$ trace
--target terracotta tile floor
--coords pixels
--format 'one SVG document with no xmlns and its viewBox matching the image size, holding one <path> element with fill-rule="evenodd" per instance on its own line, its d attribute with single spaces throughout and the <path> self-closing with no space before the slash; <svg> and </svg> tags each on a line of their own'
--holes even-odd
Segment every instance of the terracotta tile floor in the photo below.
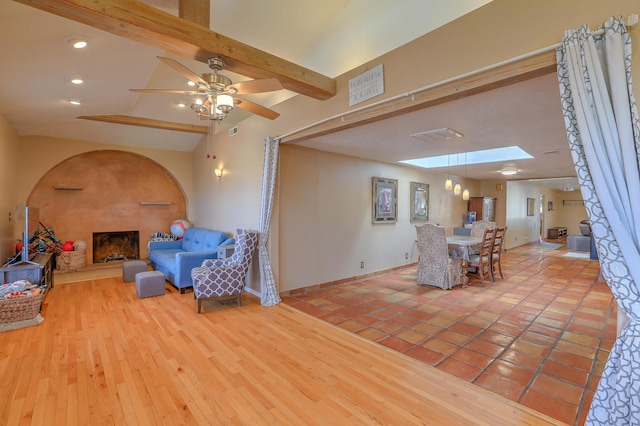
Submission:
<svg viewBox="0 0 640 426">
<path fill-rule="evenodd" d="M 448 292 L 434 287 L 416 285 L 416 266 L 331 288 L 285 298 L 284 303 L 365 338 L 402 353 L 569 424 L 582 425 L 616 333 L 616 304 L 606 284 L 598 280 L 600 272 L 599 261 L 562 256 L 568 251 L 564 245 L 553 250 L 543 243 L 518 247 L 503 253 L 504 279 L 482 287 L 476 274 L 471 274 L 468 288 L 456 287 Z"/>
</svg>

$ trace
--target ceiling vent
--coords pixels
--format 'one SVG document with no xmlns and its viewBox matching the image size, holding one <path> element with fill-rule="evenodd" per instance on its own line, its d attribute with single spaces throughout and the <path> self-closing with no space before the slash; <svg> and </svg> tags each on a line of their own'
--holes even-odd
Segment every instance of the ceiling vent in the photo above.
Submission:
<svg viewBox="0 0 640 426">
<path fill-rule="evenodd" d="M 410 135 L 411 137 L 422 140 L 426 142 L 432 142 L 451 139 L 463 137 L 462 133 L 450 128 L 442 128 L 440 129 L 432 130 L 423 132 L 415 133 Z"/>
</svg>

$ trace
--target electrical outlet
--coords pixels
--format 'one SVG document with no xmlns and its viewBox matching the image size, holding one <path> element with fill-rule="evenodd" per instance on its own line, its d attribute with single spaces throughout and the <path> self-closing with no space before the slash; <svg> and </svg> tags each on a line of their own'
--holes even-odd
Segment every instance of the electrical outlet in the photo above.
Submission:
<svg viewBox="0 0 640 426">
<path fill-rule="evenodd" d="M 405 259 L 409 260 L 407 259 L 409 259 L 409 254 L 407 253 L 405 253 Z"/>
<path fill-rule="evenodd" d="M 364 268 L 364 262 L 363 260 L 360 264 L 360 267 L 361 269 Z"/>
</svg>

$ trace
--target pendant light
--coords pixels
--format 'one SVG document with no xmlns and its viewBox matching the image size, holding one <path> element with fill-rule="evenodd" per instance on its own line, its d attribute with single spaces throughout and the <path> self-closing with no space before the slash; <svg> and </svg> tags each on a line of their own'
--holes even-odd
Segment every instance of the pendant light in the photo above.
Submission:
<svg viewBox="0 0 640 426">
<path fill-rule="evenodd" d="M 460 195 L 461 193 L 461 186 L 459 182 L 459 177 L 457 182 L 454 188 L 454 195 Z M 456 167 L 459 163 L 458 158 L 458 154 L 456 154 Z"/>
<path fill-rule="evenodd" d="M 467 177 L 467 156 L 465 152 L 465 188 L 463 192 L 462 193 L 462 199 L 466 201 L 470 200 L 469 199 L 469 191 L 467 188 L 467 181 L 466 183 Z"/>
<path fill-rule="evenodd" d="M 450 155 L 448 155 L 448 161 L 447 174 L 447 178 L 445 182 L 445 190 L 447 191 L 451 191 L 453 186 L 452 181 L 450 177 L 449 171 L 450 169 Z"/>
</svg>

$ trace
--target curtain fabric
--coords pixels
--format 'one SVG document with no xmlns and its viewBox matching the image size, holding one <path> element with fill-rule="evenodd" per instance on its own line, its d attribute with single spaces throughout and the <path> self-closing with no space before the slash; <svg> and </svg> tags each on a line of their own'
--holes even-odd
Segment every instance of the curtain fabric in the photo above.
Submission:
<svg viewBox="0 0 640 426">
<path fill-rule="evenodd" d="M 261 288 L 261 304 L 264 306 L 272 306 L 278 304 L 281 300 L 276 285 L 275 280 L 271 266 L 267 247 L 267 243 L 269 236 L 277 172 L 277 167 L 279 151 L 279 139 L 269 138 L 265 139 L 263 179 L 261 207 L 260 211 L 259 238 L 258 244 Z"/>
<path fill-rule="evenodd" d="M 618 336 L 610 353 L 586 420 L 586 425 L 619 425 L 640 424 L 640 273 L 640 225 L 640 175 L 639 171 L 640 123 L 631 84 L 631 43 L 622 19 L 611 18 L 603 27 L 603 36 L 592 36 L 586 26 L 565 32 L 561 45 L 557 51 L 558 75 L 562 105 L 570 148 L 597 247 L 602 273 L 620 307 L 630 320 Z"/>
</svg>

